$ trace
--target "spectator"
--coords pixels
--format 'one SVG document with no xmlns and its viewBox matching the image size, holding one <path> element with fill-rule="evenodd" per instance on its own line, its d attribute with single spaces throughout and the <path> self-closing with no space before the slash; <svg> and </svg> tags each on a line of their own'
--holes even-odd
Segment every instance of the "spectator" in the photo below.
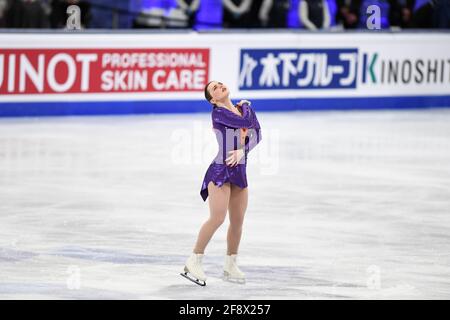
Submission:
<svg viewBox="0 0 450 320">
<path fill-rule="evenodd" d="M 163 8 L 152 7 L 148 9 L 142 10 L 134 20 L 133 23 L 133 28 L 140 28 L 159 29 L 165 27 L 166 22 L 165 21 L 165 12 Z M 170 27 L 175 27 L 171 24 L 173 24 L 174 20 L 169 20 Z M 183 16 L 187 19 L 181 11 Z M 185 22 L 187 26 L 187 21 L 185 21 Z"/>
<path fill-rule="evenodd" d="M 390 9 L 389 10 L 389 23 L 391 27 L 402 27 L 402 2 L 405 0 L 389 0 Z"/>
<path fill-rule="evenodd" d="M 264 0 L 252 0 L 250 6 L 246 19 L 247 19 L 246 27 L 251 28 L 258 28 L 263 27 L 263 22 L 261 18 L 261 14 L 262 6 Z"/>
<path fill-rule="evenodd" d="M 264 0 L 262 6 L 260 14 L 260 18 L 264 26 L 271 28 L 287 28 L 287 18 L 290 6 L 290 0 Z"/>
<path fill-rule="evenodd" d="M 411 24 L 413 28 L 450 28 L 450 4 L 449 0 L 416 0 L 411 2 L 413 2 L 414 12 Z"/>
<path fill-rule="evenodd" d="M 170 8 L 169 12 L 164 16 L 164 14 L 162 15 L 164 18 L 165 22 L 164 24 L 161 18 L 159 25 L 158 23 L 159 28 L 160 27 L 175 28 L 188 28 L 188 23 L 189 18 L 184 11 L 184 10 L 178 7 L 172 7 L 174 8 Z"/>
<path fill-rule="evenodd" d="M 328 4 L 326 0 L 301 0 L 299 7 L 299 14 L 300 20 L 306 29 L 310 30 L 327 29 L 330 27 L 330 14 Z"/>
<path fill-rule="evenodd" d="M 90 5 L 88 2 L 81 0 L 53 0 L 52 5 L 52 11 L 50 16 L 51 26 L 54 28 L 66 28 L 68 16 L 67 12 L 67 8 L 72 5 L 77 5 L 80 9 L 81 18 L 80 16 L 81 23 L 81 27 L 86 29 L 89 25 L 90 19 L 91 18 L 90 11 Z"/>
<path fill-rule="evenodd" d="M 250 7 L 248 13 L 245 18 L 247 20 L 244 27 L 252 28 L 256 28 L 267 27 L 269 23 L 270 16 L 270 12 L 273 5 L 273 0 L 251 0 Z"/>
<path fill-rule="evenodd" d="M 414 0 L 414 11 L 411 26 L 414 28 L 432 28 L 433 24 L 434 6 L 433 1 L 429 0 Z"/>
<path fill-rule="evenodd" d="M 413 13 L 415 8 L 419 8 L 428 2 L 430 0 L 389 0 L 389 23 L 391 27 L 395 26 L 403 28 L 408 28 L 413 26 Z M 431 27 L 431 12 L 429 7 L 427 6 L 424 11 L 419 16 L 420 20 L 419 24 L 424 26 Z"/>
<path fill-rule="evenodd" d="M 362 0 L 337 0 L 337 6 L 338 8 L 336 17 L 337 23 L 342 24 L 345 29 L 354 29 L 358 27 L 360 18 L 360 11 L 362 3 Z"/>
<path fill-rule="evenodd" d="M 43 4 L 38 0 L 14 0 L 9 2 L 9 6 L 6 13 L 6 26 L 10 28 L 47 28 L 50 26 L 48 16 L 45 11 Z"/>
<path fill-rule="evenodd" d="M 8 3 L 7 0 L 0 0 L 0 28 L 5 28 L 6 26 L 6 15 Z"/>
<path fill-rule="evenodd" d="M 188 26 L 189 28 L 193 28 L 195 24 L 196 18 L 197 13 L 200 5 L 200 0 L 177 0 L 177 3 L 180 9 L 182 9 L 185 14 L 188 18 Z"/>
<path fill-rule="evenodd" d="M 250 8 L 252 4 L 252 0 L 223 0 L 223 26 L 226 28 L 246 28 L 248 25 L 248 20 Z"/>
<path fill-rule="evenodd" d="M 258 17 L 260 21 L 261 25 L 261 27 L 265 27 L 267 28 L 269 24 L 270 14 L 270 12 L 273 6 L 273 0 L 262 0 L 261 7 L 258 14 Z"/>
<path fill-rule="evenodd" d="M 390 0 L 391 7 L 390 14 L 390 20 L 391 26 L 398 26 L 402 28 L 406 28 L 411 27 L 414 5 L 414 0 Z"/>
<path fill-rule="evenodd" d="M 448 0 L 434 0 L 434 5 L 433 26 L 436 28 L 446 28 L 446 29 L 450 28 L 450 1 Z"/>
</svg>

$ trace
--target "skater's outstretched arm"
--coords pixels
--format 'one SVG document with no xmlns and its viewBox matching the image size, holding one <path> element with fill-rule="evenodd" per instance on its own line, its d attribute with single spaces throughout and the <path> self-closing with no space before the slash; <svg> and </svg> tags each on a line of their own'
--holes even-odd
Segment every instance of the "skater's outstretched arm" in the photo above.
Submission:
<svg viewBox="0 0 450 320">
<path fill-rule="evenodd" d="M 251 111 L 248 103 L 243 103 L 241 107 L 243 112 L 242 117 L 229 110 L 222 107 L 215 107 L 212 113 L 213 122 L 219 123 L 232 128 L 251 128 L 254 122 L 253 119 L 253 115 Z"/>
</svg>

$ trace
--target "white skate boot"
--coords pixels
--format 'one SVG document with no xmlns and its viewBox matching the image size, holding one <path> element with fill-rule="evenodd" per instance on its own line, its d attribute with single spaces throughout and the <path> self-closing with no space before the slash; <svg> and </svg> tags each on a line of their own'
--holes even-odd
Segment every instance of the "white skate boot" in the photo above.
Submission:
<svg viewBox="0 0 450 320">
<path fill-rule="evenodd" d="M 244 284 L 246 280 L 245 278 L 245 274 L 239 269 L 236 262 L 237 258 L 237 254 L 233 254 L 231 255 L 226 255 L 225 260 L 224 271 L 224 275 L 223 280 L 237 283 Z"/>
<path fill-rule="evenodd" d="M 202 254 L 198 254 L 192 253 L 190 257 L 187 260 L 184 268 L 184 272 L 179 274 L 200 286 L 205 286 L 207 277 L 204 273 L 202 266 L 202 260 L 204 255 Z"/>
</svg>

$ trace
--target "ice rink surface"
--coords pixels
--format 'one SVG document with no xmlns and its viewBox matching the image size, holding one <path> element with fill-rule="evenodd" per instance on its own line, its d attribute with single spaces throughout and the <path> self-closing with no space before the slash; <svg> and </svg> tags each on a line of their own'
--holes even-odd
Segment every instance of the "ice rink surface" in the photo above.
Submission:
<svg viewBox="0 0 450 320">
<path fill-rule="evenodd" d="M 92 117 L 0 119 L 0 299 L 404 299 L 450 299 L 450 108 L 407 111 L 353 111 L 258 113 L 264 140 L 250 153 L 248 167 L 249 200 L 238 262 L 248 278 L 245 286 L 221 281 L 226 243 L 227 220 L 220 228 L 208 246 L 204 258 L 207 286 L 202 288 L 181 277 L 179 273 L 192 249 L 199 229 L 209 214 L 208 202 L 203 202 L 199 193 L 204 173 L 217 150 L 209 113 L 198 114 Z"/>
</svg>

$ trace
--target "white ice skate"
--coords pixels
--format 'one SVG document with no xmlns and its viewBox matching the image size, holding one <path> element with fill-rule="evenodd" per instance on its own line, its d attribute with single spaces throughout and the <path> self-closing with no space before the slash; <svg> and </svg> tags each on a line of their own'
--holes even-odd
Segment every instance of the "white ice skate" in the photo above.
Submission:
<svg viewBox="0 0 450 320">
<path fill-rule="evenodd" d="M 226 255 L 225 260 L 224 271 L 224 275 L 223 280 L 241 284 L 244 284 L 246 280 L 245 278 L 245 274 L 238 268 L 236 260 L 237 260 L 237 255 L 235 254 L 231 254 L 233 255 Z"/>
<path fill-rule="evenodd" d="M 206 286 L 206 280 L 207 278 L 203 270 L 202 265 L 203 254 L 198 254 L 192 253 L 190 257 L 187 260 L 184 268 L 184 272 L 179 274 L 191 281 L 201 286 Z"/>
</svg>

